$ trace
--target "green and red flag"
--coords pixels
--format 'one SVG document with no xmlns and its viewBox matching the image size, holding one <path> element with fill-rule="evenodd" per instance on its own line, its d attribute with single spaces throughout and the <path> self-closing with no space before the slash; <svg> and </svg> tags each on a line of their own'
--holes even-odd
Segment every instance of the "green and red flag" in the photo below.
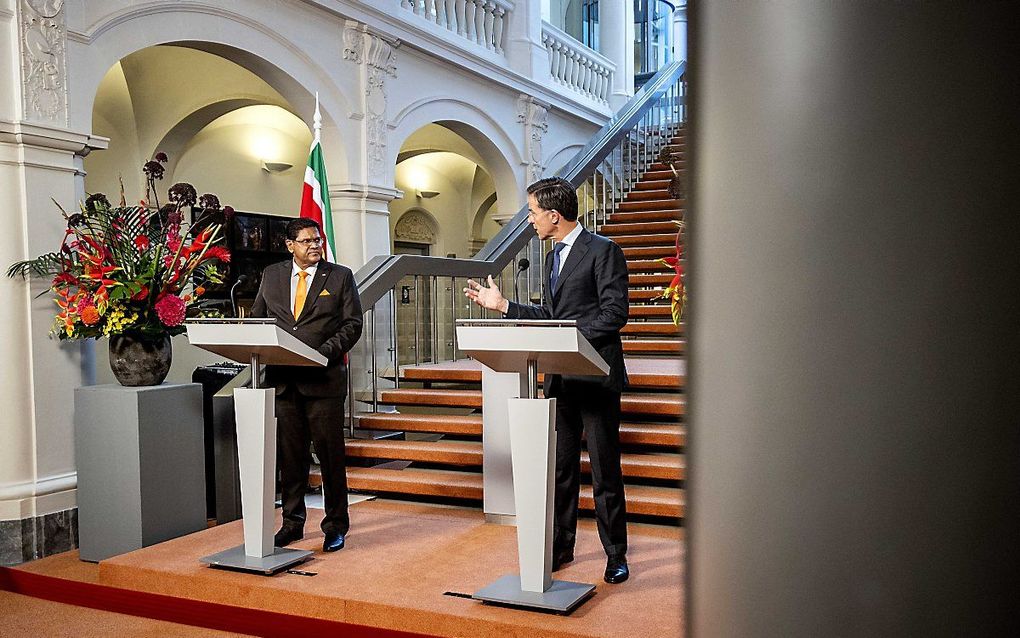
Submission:
<svg viewBox="0 0 1020 638">
<path fill-rule="evenodd" d="M 328 262 L 336 263 L 336 250 L 334 240 L 332 219 L 328 191 L 328 184 L 320 140 L 321 118 L 318 102 L 318 97 L 316 93 L 316 105 L 313 124 L 314 136 L 311 146 L 308 162 L 306 167 L 301 199 L 300 216 L 315 220 L 320 226 L 324 240 L 324 255 Z"/>
</svg>

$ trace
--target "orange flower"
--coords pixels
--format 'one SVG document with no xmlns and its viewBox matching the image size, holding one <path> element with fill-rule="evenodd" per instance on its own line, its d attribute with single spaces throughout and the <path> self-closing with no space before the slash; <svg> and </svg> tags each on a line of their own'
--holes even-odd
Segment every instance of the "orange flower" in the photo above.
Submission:
<svg viewBox="0 0 1020 638">
<path fill-rule="evenodd" d="M 95 306 L 86 306 L 81 312 L 81 316 L 82 322 L 86 325 L 91 326 L 97 324 L 100 318 L 99 312 Z"/>
<path fill-rule="evenodd" d="M 204 294 L 205 294 L 206 290 L 203 286 L 198 286 L 194 291 L 196 296 L 200 296 Z"/>
</svg>

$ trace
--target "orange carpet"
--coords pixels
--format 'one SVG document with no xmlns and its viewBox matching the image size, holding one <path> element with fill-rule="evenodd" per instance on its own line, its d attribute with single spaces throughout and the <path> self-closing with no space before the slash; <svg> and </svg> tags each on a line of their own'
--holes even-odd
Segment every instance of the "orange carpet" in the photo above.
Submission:
<svg viewBox="0 0 1020 638">
<path fill-rule="evenodd" d="M 267 577 L 207 568 L 197 558 L 241 543 L 242 535 L 240 522 L 218 526 L 192 535 L 102 561 L 98 566 L 84 567 L 62 555 L 23 565 L 20 570 L 114 587 L 305 618 L 438 636 L 548 636 L 553 638 L 678 635 L 682 633 L 682 529 L 636 524 L 629 525 L 631 579 L 622 585 L 607 585 L 600 580 L 605 561 L 592 520 L 581 521 L 574 563 L 554 575 L 558 579 L 597 583 L 596 595 L 567 617 L 492 606 L 444 593 L 469 594 L 502 575 L 516 571 L 516 539 L 514 527 L 485 524 L 480 511 L 388 501 L 368 501 L 351 506 L 352 529 L 345 549 L 335 554 L 323 555 L 317 521 L 307 524 L 305 539 L 293 546 L 317 551 L 300 569 L 318 573 L 314 577 L 285 574 Z"/>
<path fill-rule="evenodd" d="M 0 590 L 0 636 L 28 638 L 108 638 L 112 636 L 127 636 L 141 638 L 212 638 L 245 636 L 246 634 L 232 633 L 185 625 L 59 603 Z"/>
</svg>

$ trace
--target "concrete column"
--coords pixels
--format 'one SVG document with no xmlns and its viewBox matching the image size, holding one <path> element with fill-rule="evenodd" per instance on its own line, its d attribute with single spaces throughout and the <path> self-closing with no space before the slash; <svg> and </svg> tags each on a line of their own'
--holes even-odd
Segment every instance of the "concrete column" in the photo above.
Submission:
<svg viewBox="0 0 1020 638">
<path fill-rule="evenodd" d="M 0 153 L 0 211 L 5 229 L 0 235 L 0 309 L 0 366 L 5 372 L 0 394 L 3 416 L 0 420 L 0 545 L 0 564 L 13 564 L 72 547 L 76 480 L 73 438 L 73 391 L 92 376 L 88 358 L 83 372 L 81 342 L 61 342 L 49 336 L 56 308 L 47 292 L 49 281 L 10 279 L 4 273 L 11 264 L 58 249 L 66 225 L 53 200 L 68 211 L 76 211 L 83 188 L 81 157 L 93 148 L 104 148 L 107 141 L 68 128 L 66 52 L 66 27 L 63 4 L 12 2 L 13 13 L 0 23 Z M 36 45 L 42 40 L 49 45 L 43 48 Z"/>
<path fill-rule="evenodd" d="M 690 209 L 688 423 L 689 429 L 687 626 L 691 636 L 946 636 L 1015 634 L 1020 445 L 1017 343 L 1018 243 L 1016 158 L 1015 3 L 914 3 L 701 2 L 691 5 L 692 201 Z"/>
<path fill-rule="evenodd" d="M 686 0 L 682 0 L 672 14 L 672 26 L 673 60 L 687 60 L 687 37 L 688 31 L 687 8 L 687 4 Z"/>
<path fill-rule="evenodd" d="M 619 1 L 599 3 L 599 39 L 600 53 L 616 64 L 609 100 L 612 109 L 617 110 L 634 94 L 634 39 L 635 35 L 634 22 L 634 10 L 632 0 L 619 0 Z"/>
<path fill-rule="evenodd" d="M 546 83 L 551 80 L 548 54 L 542 42 L 542 30 L 543 16 L 548 13 L 548 3 L 543 0 L 529 0 L 522 2 L 517 2 L 510 16 L 506 41 L 507 59 L 513 70 L 540 83 Z"/>
</svg>

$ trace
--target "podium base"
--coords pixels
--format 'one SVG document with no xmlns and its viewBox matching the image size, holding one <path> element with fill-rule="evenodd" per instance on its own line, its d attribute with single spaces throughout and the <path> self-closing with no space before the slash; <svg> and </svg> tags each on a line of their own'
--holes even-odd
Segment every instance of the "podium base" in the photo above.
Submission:
<svg viewBox="0 0 1020 638">
<path fill-rule="evenodd" d="M 245 554 L 244 545 L 240 545 L 211 555 L 200 558 L 200 562 L 207 564 L 211 567 L 256 573 L 266 575 L 271 575 L 305 560 L 314 553 L 309 550 L 303 550 L 280 548 L 274 548 L 274 553 L 264 557 L 252 557 Z"/>
<path fill-rule="evenodd" d="M 596 585 L 566 581 L 554 580 L 548 590 L 543 592 L 522 591 L 519 574 L 508 574 L 474 593 L 472 598 L 483 602 L 562 613 L 568 613 L 578 606 L 594 593 Z"/>
</svg>

